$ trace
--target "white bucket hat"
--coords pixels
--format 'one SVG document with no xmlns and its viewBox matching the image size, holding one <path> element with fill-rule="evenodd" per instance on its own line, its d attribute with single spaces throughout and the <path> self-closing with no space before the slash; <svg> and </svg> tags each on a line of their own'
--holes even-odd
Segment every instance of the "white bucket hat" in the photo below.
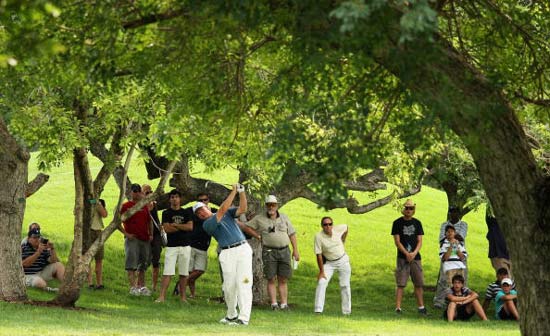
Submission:
<svg viewBox="0 0 550 336">
<path fill-rule="evenodd" d="M 273 195 L 268 195 L 265 199 L 265 203 L 267 204 L 271 203 L 275 203 L 278 204 L 278 202 L 277 198 Z"/>
</svg>

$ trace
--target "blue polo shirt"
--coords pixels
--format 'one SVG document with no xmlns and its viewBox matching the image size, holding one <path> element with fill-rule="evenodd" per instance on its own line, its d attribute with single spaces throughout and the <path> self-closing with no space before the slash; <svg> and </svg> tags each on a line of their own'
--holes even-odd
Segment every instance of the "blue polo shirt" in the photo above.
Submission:
<svg viewBox="0 0 550 336">
<path fill-rule="evenodd" d="M 240 228 L 234 217 L 235 217 L 237 209 L 236 207 L 232 207 L 227 211 L 219 222 L 217 222 L 216 214 L 205 220 L 203 224 L 203 228 L 205 231 L 216 239 L 220 247 L 225 247 L 236 243 L 245 240 L 245 237 Z"/>
</svg>

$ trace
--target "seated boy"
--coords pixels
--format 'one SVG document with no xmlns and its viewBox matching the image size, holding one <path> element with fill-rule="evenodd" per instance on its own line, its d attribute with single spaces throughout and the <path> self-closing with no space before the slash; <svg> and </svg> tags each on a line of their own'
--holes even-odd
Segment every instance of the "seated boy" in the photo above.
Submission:
<svg viewBox="0 0 550 336">
<path fill-rule="evenodd" d="M 495 299 L 497 294 L 502 290 L 501 285 L 501 281 L 505 278 L 510 278 L 508 270 L 504 267 L 497 269 L 496 276 L 496 280 L 487 286 L 485 297 L 483 304 L 483 307 L 486 313 L 491 301 Z M 515 289 L 515 283 L 513 283 L 510 289 Z"/>
<path fill-rule="evenodd" d="M 516 305 L 517 298 L 517 294 L 516 290 L 512 289 L 512 280 L 509 278 L 504 278 L 501 282 L 501 286 L 502 290 L 498 292 L 495 298 L 495 308 L 496 318 L 502 320 L 519 320 L 519 314 Z"/>
<path fill-rule="evenodd" d="M 444 318 L 445 316 L 450 323 L 456 319 L 459 320 L 469 320 L 475 313 L 483 320 L 487 320 L 484 310 L 478 300 L 479 295 L 475 292 L 464 286 L 464 277 L 458 274 L 452 277 L 452 286 L 447 291 L 446 299 L 449 303 L 448 304 L 447 309 L 444 313 Z"/>
</svg>

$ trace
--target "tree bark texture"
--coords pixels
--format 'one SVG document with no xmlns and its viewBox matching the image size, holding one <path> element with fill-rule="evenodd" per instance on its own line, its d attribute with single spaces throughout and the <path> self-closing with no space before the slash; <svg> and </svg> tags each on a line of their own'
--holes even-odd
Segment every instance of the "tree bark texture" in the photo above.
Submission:
<svg viewBox="0 0 550 336">
<path fill-rule="evenodd" d="M 23 219 L 26 203 L 26 194 L 27 186 L 29 153 L 18 145 L 7 129 L 4 121 L 0 117 L 0 181 L 3 181 L 3 191 L 0 195 L 0 239 L 0 292 L 0 300 L 7 301 L 23 301 L 27 299 L 22 263 L 20 242 Z"/>
</svg>

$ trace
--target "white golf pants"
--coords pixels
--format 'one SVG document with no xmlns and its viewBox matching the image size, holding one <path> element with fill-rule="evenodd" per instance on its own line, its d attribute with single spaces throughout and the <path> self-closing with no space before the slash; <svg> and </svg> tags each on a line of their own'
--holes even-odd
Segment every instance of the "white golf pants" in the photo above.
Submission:
<svg viewBox="0 0 550 336">
<path fill-rule="evenodd" d="M 326 278 L 321 278 L 318 282 L 316 290 L 314 311 L 317 313 L 323 312 L 324 306 L 326 289 L 335 271 L 339 272 L 339 282 L 341 294 L 341 308 L 343 314 L 351 314 L 351 290 L 350 286 L 351 268 L 348 255 L 347 254 L 338 260 L 334 261 L 327 261 L 324 265 L 324 271 Z"/>
<path fill-rule="evenodd" d="M 224 296 L 227 307 L 227 312 L 226 317 L 231 318 L 237 317 L 244 322 L 248 322 L 250 318 L 252 303 L 252 286 L 253 282 L 252 263 L 252 250 L 249 244 L 246 243 L 239 246 L 227 249 L 221 250 L 219 257 L 223 275 L 223 288 Z M 237 305 L 240 310 L 237 312 Z"/>
</svg>

